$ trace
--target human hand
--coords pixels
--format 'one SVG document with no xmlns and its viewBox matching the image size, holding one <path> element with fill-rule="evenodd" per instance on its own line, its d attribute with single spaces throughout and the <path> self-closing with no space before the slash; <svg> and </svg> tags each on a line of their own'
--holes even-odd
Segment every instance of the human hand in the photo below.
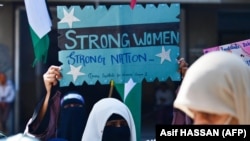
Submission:
<svg viewBox="0 0 250 141">
<path fill-rule="evenodd" d="M 183 79 L 188 68 L 188 63 L 186 62 L 184 58 L 180 58 L 178 61 L 179 67 L 179 71 L 181 75 L 182 79 Z"/>
<path fill-rule="evenodd" d="M 50 92 L 50 91 L 53 85 L 54 87 L 58 82 L 58 80 L 62 78 L 62 76 L 60 72 L 60 68 L 61 69 L 59 66 L 55 66 L 54 65 L 50 66 L 46 73 L 43 76 L 43 78 L 46 90 L 48 91 L 46 92 Z"/>
</svg>

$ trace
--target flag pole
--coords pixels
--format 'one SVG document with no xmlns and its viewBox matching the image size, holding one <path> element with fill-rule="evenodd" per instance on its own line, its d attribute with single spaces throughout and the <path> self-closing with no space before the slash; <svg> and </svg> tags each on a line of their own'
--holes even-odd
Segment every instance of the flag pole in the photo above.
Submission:
<svg viewBox="0 0 250 141">
<path fill-rule="evenodd" d="M 113 92 L 114 82 L 112 79 L 110 83 L 110 87 L 109 96 L 107 97 L 112 97 Z"/>
</svg>

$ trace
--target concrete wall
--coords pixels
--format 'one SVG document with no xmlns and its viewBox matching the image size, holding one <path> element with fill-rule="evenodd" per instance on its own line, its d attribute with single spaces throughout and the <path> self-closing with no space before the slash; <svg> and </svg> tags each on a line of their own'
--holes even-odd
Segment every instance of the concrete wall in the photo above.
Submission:
<svg viewBox="0 0 250 141">
<path fill-rule="evenodd" d="M 186 25 L 187 35 L 186 33 L 187 41 L 187 48 L 188 46 L 187 53 L 188 59 L 190 63 L 192 62 L 199 57 L 202 53 L 202 49 L 205 48 L 211 47 L 217 45 L 218 40 L 217 31 L 217 7 L 204 5 L 191 5 L 186 8 L 187 13 L 186 17 L 187 21 Z"/>
<path fill-rule="evenodd" d="M 14 19 L 13 8 L 13 4 L 9 3 L 7 3 L 0 7 L 0 41 L 1 47 L 7 47 L 9 52 L 10 58 L 10 60 L 8 59 L 11 64 L 10 68 L 9 66 L 7 72 L 8 77 L 12 79 L 13 75 L 12 76 L 13 69 L 12 71 L 14 52 Z M 3 63 L 1 59 L 0 61 L 0 64 Z M 7 69 L 3 70 L 6 71 L 6 70 Z M 5 53 L 4 55 L 6 55 Z"/>
<path fill-rule="evenodd" d="M 9 3 L 7 3 L 0 7 L 0 71 L 2 71 L 6 73 L 8 78 L 12 80 L 14 83 L 14 74 L 13 76 L 14 70 L 14 19 L 13 8 L 13 4 Z M 13 119 L 14 121 L 14 110 L 12 110 L 9 115 L 7 123 L 8 129 L 9 132 L 5 134 L 11 134 L 14 130 Z"/>
<path fill-rule="evenodd" d="M 203 54 L 203 49 L 211 47 L 225 44 L 247 39 L 249 39 L 250 33 L 249 24 L 250 22 L 249 17 L 250 9 L 249 11 L 250 4 L 228 4 L 222 5 L 218 4 L 212 5 L 214 4 L 194 4 L 192 5 L 184 5 L 186 20 L 185 29 L 186 53 L 187 59 L 190 64 L 194 62 L 198 57 Z M 221 14 L 219 13 L 229 13 L 227 19 Z M 230 36 L 231 38 L 224 39 L 223 37 L 227 37 Z M 230 13 L 232 14 L 231 18 L 229 17 Z M 232 15 L 240 15 L 237 17 Z"/>
</svg>

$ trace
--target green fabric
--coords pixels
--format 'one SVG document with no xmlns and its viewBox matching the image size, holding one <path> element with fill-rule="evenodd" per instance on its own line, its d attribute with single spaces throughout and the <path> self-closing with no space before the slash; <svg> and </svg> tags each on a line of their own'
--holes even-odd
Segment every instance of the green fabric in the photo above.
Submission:
<svg viewBox="0 0 250 141">
<path fill-rule="evenodd" d="M 136 84 L 129 93 L 124 101 L 124 102 L 128 107 L 130 110 L 134 120 L 136 128 L 136 131 L 137 141 L 140 141 L 141 139 L 141 102 L 142 84 L 140 83 L 136 83 Z M 125 84 L 115 84 L 115 87 L 118 92 L 122 98 L 123 100 L 124 96 L 124 90 Z"/>
<path fill-rule="evenodd" d="M 42 61 L 44 63 L 46 63 L 47 59 L 48 50 L 49 46 L 49 42 L 50 42 L 48 34 L 47 34 L 40 39 L 37 35 L 32 28 L 30 28 L 31 36 L 34 50 L 35 58 L 35 59 L 33 63 L 33 68 L 37 62 Z"/>
</svg>

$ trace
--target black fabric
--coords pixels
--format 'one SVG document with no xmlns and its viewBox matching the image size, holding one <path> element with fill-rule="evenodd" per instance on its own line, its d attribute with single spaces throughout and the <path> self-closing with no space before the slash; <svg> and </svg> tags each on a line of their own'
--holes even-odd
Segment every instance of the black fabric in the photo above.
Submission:
<svg viewBox="0 0 250 141">
<path fill-rule="evenodd" d="M 68 99 L 64 101 L 63 100 L 62 107 L 64 107 L 65 105 L 72 104 L 78 104 L 83 105 L 83 102 L 77 99 L 71 98 L 73 99 Z M 85 106 L 85 105 L 84 104 L 84 106 Z"/>
<path fill-rule="evenodd" d="M 125 119 L 123 117 L 117 114 L 113 114 L 109 117 L 108 121 L 114 120 Z"/>
<path fill-rule="evenodd" d="M 130 130 L 129 126 L 122 126 L 118 127 L 114 126 L 105 126 L 104 129 L 102 137 L 102 141 L 130 141 L 130 135 L 131 137 Z M 119 120 L 123 119 L 126 120 L 123 117 L 117 114 L 113 114 L 109 117 L 108 121 L 115 120 Z"/>
<path fill-rule="evenodd" d="M 103 134 L 102 141 L 130 141 L 130 130 L 128 126 L 114 127 L 116 126 L 105 126 Z"/>
<path fill-rule="evenodd" d="M 49 141 L 68 141 L 68 140 L 61 138 L 53 138 L 51 139 L 47 140 Z"/>
<path fill-rule="evenodd" d="M 36 128 L 31 128 L 36 125 L 34 124 L 38 124 L 36 123 L 39 122 L 39 121 L 36 120 L 39 112 L 40 112 L 42 105 L 44 101 L 44 97 L 38 104 L 35 109 L 32 116 L 32 121 L 29 126 L 29 132 L 30 132 L 34 134 L 39 134 L 43 133 L 46 129 L 49 123 L 49 117 L 50 115 L 49 110 L 46 110 L 46 112 L 42 121 L 41 120 L 39 124 L 41 125 Z"/>
<path fill-rule="evenodd" d="M 43 141 L 46 141 L 51 138 L 55 138 L 56 137 L 57 123 L 59 115 L 60 109 L 60 98 L 61 94 L 58 90 L 51 98 L 50 96 L 48 108 L 44 117 L 41 121 L 38 121 L 37 117 L 41 109 L 42 105 L 44 102 L 45 98 L 44 98 L 39 102 L 34 111 L 31 120 L 32 121 L 25 126 L 28 126 L 28 132 L 33 135 L 37 138 Z"/>
<path fill-rule="evenodd" d="M 77 99 L 70 99 L 65 101 L 64 101 L 62 106 L 61 108 L 59 124 L 58 129 L 58 138 L 63 138 L 69 141 L 81 141 L 81 140 L 83 133 L 87 120 L 87 114 L 85 104 L 81 101 Z M 64 108 L 65 104 L 66 106 L 68 104 L 79 104 L 83 106 L 79 107 L 70 107 Z"/>
</svg>

